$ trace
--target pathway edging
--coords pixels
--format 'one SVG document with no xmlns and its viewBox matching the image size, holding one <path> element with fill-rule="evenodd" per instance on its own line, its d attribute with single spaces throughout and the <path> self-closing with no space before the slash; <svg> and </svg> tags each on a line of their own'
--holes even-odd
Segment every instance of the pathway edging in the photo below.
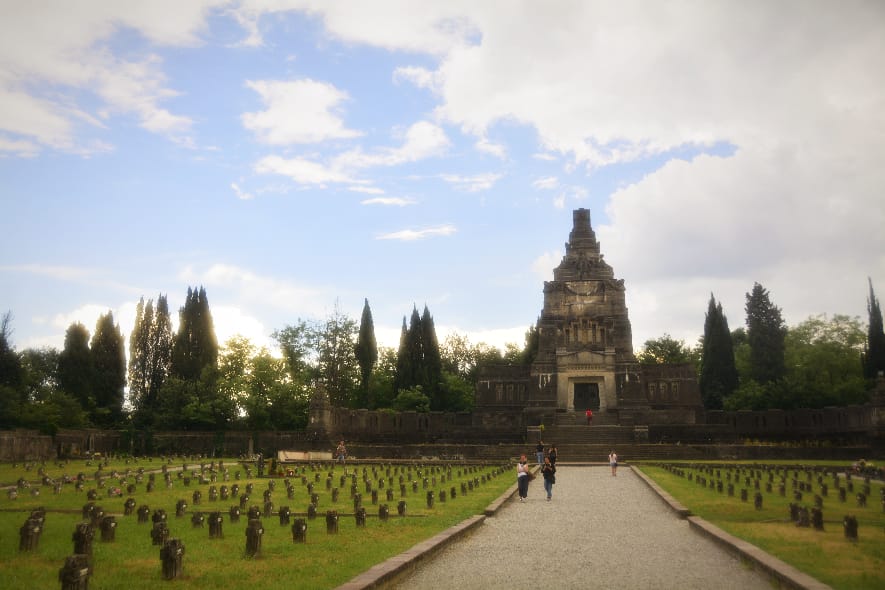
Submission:
<svg viewBox="0 0 885 590">
<path fill-rule="evenodd" d="M 631 467 L 634 473 L 652 489 L 670 509 L 680 517 L 686 519 L 692 529 L 708 537 L 729 551 L 752 563 L 784 586 L 798 590 L 833 590 L 830 586 L 825 584 L 748 542 L 734 536 L 702 518 L 691 514 L 689 510 L 659 486 L 638 467 Z"/>
</svg>

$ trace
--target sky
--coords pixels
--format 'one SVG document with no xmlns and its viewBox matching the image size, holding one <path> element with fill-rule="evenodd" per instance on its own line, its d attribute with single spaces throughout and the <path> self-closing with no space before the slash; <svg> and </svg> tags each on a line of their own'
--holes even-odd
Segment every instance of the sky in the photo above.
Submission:
<svg viewBox="0 0 885 590">
<path fill-rule="evenodd" d="M 562 259 L 575 208 L 587 208 L 605 259 L 624 282 L 635 349 L 665 333 L 692 346 L 702 334 L 710 294 L 722 305 L 731 330 L 744 325 L 746 295 L 758 281 L 791 326 L 819 314 L 857 316 L 866 324 L 869 283 L 885 298 L 885 3 L 878 1 L 771 0 L 648 2 L 446 0 L 442 1 L 156 0 L 149 2 L 0 0 L 0 312 L 10 311 L 13 346 L 62 348 L 66 329 L 77 320 L 93 333 L 98 316 L 111 310 L 128 342 L 138 300 L 167 295 L 174 322 L 189 287 L 205 287 L 220 343 L 237 334 L 271 348 L 273 331 L 340 311 L 358 320 L 367 298 L 380 345 L 396 347 L 403 318 L 429 307 L 441 342 L 452 332 L 495 346 L 522 342 L 543 308 L 543 286 Z"/>
</svg>

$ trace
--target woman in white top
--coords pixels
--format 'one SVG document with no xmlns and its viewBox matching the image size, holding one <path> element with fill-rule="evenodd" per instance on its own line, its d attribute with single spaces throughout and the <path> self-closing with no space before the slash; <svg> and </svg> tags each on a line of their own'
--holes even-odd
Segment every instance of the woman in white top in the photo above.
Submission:
<svg viewBox="0 0 885 590">
<path fill-rule="evenodd" d="M 520 456 L 520 460 L 517 465 L 517 477 L 518 491 L 520 499 L 520 502 L 524 502 L 527 496 L 527 494 L 529 479 L 528 475 L 530 469 L 527 463 L 527 459 L 525 454 Z"/>
<path fill-rule="evenodd" d="M 616 453 L 612 449 L 609 456 L 609 460 L 611 468 L 611 472 L 612 476 L 616 476 L 618 458 Z"/>
</svg>

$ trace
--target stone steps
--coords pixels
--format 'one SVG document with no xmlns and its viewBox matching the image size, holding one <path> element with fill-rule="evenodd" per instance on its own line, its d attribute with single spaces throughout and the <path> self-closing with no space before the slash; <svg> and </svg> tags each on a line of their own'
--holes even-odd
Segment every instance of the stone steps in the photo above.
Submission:
<svg viewBox="0 0 885 590">
<path fill-rule="evenodd" d="M 542 440 L 546 443 L 554 443 L 558 445 L 576 444 L 621 445 L 634 443 L 634 433 L 632 427 L 600 425 L 586 426 L 567 426 L 556 425 L 546 427 L 542 435 Z"/>
</svg>

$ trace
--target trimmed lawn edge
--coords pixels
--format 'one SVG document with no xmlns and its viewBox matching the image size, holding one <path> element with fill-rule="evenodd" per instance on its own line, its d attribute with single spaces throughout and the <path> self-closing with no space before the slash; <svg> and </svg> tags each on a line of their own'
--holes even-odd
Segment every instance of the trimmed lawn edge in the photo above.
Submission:
<svg viewBox="0 0 885 590">
<path fill-rule="evenodd" d="M 517 485 L 515 483 L 485 509 L 483 514 L 474 515 L 434 536 L 417 544 L 404 552 L 372 567 L 342 585 L 338 586 L 336 590 L 366 590 L 383 587 L 395 579 L 409 574 L 423 561 L 431 557 L 453 541 L 461 539 L 483 524 L 485 518 L 493 516 L 517 491 Z"/>
<path fill-rule="evenodd" d="M 693 530 L 711 539 L 730 552 L 750 562 L 776 580 L 780 585 L 801 590 L 832 590 L 832 587 L 799 570 L 748 542 L 730 534 L 702 518 L 691 515 L 691 512 L 668 493 L 661 488 L 637 466 L 630 466 L 634 473 L 680 518 L 686 519 Z"/>
</svg>

